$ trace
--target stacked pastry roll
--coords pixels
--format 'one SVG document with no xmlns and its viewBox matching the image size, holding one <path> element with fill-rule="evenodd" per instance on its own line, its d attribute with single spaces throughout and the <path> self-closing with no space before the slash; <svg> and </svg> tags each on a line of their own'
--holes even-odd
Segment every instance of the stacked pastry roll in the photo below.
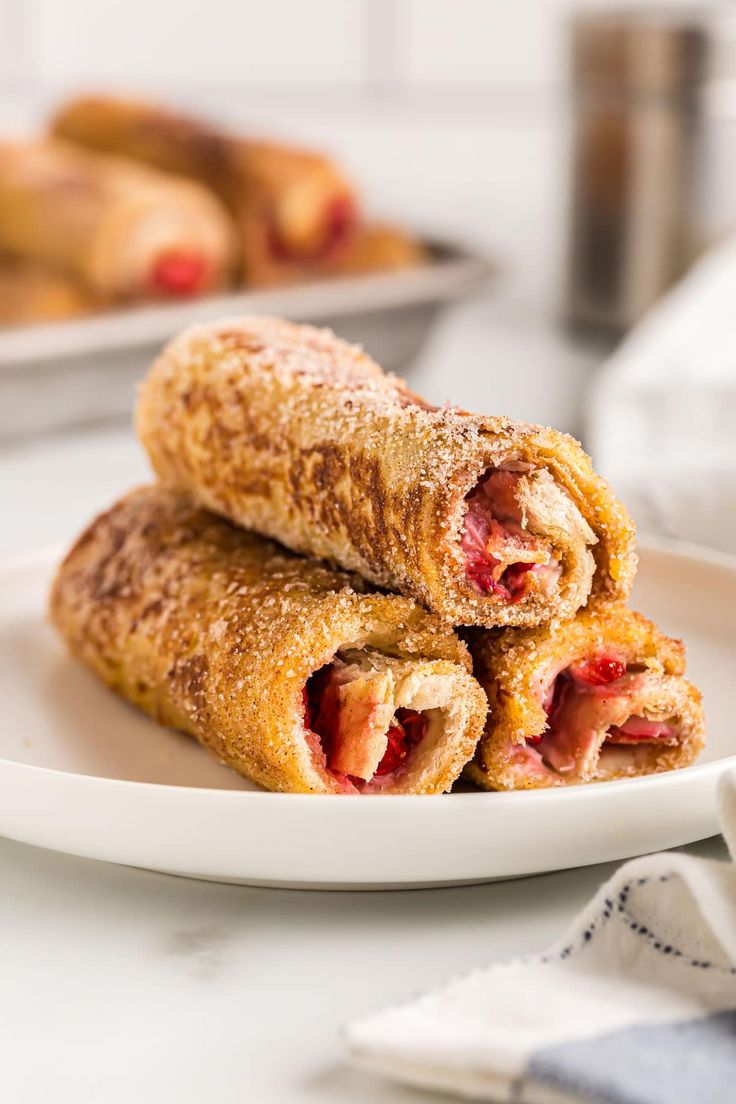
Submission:
<svg viewBox="0 0 736 1104">
<path fill-rule="evenodd" d="M 63 320 L 93 313 L 99 305 L 96 299 L 82 284 L 63 273 L 31 262 L 21 262 L 14 258 L 0 256 L 0 325 L 18 325 L 43 320 Z"/>
<path fill-rule="evenodd" d="M 407 594 L 454 625 L 539 625 L 555 616 L 570 617 L 592 596 L 623 599 L 630 591 L 635 569 L 634 530 L 624 509 L 594 470 L 578 442 L 554 430 L 429 406 L 359 350 L 322 331 L 276 319 L 240 319 L 192 329 L 173 341 L 154 365 L 141 391 L 137 416 L 139 435 L 161 481 L 191 491 L 204 506 L 299 552 L 330 560 L 378 585 Z"/>
<path fill-rule="evenodd" d="M 160 721 L 190 734 L 249 779 L 273 790 L 320 793 L 439 793 L 449 788 L 471 755 L 481 734 L 488 704 L 472 674 L 469 654 L 450 627 L 406 597 L 369 592 L 362 580 L 309 559 L 298 557 L 262 537 L 239 529 L 201 509 L 185 494 L 160 486 L 137 489 L 92 523 L 61 565 L 51 595 L 51 614 L 72 652 L 113 689 Z"/>
<path fill-rule="evenodd" d="M 490 707 L 486 730 L 465 776 L 485 788 L 503 790 L 530 789 L 633 777 L 672 769 L 692 763 L 703 746 L 704 725 L 700 693 L 682 677 L 686 668 L 682 642 L 668 638 L 650 621 L 619 603 L 592 603 L 568 621 L 555 620 L 540 627 L 478 633 L 471 642 L 477 676 L 487 692 Z"/>
<path fill-rule="evenodd" d="M 52 597 L 53 617 L 73 652 L 115 689 L 162 721 L 189 732 L 246 776 L 272 789 L 369 794 L 445 792 L 460 774 L 489 789 L 516 789 L 627 777 L 687 765 L 702 746 L 703 722 L 698 693 L 683 680 L 683 648 L 625 606 L 636 570 L 634 529 L 626 512 L 576 441 L 551 429 L 431 406 L 364 354 L 324 331 L 275 319 L 243 318 L 191 329 L 172 341 L 153 366 L 138 397 L 137 428 L 160 483 L 135 492 L 92 525 L 61 566 Z"/>
</svg>

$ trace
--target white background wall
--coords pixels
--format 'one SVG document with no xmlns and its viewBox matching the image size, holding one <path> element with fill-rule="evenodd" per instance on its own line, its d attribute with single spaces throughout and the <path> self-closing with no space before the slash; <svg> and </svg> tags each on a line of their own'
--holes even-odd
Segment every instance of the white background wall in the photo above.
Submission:
<svg viewBox="0 0 736 1104">
<path fill-rule="evenodd" d="M 74 80 L 132 80 L 154 86 L 216 88 L 248 87 L 375 92 L 378 87 L 414 92 L 443 89 L 494 93 L 546 88 L 559 84 L 562 39 L 561 26 L 569 10 L 581 6 L 581 0 L 189 0 L 2 0 L 5 84 L 63 86 Z M 582 0 L 583 7 L 600 6 L 607 0 Z"/>
<path fill-rule="evenodd" d="M 146 0 L 0 0 L 0 122 L 14 127 L 35 121 L 59 95 L 73 88 L 105 86 L 141 90 L 188 104 L 258 130 L 283 134 L 333 149 L 347 162 L 372 208 L 481 243 L 528 276 L 530 288 L 551 288 L 564 218 L 566 24 L 575 0 Z"/>
</svg>

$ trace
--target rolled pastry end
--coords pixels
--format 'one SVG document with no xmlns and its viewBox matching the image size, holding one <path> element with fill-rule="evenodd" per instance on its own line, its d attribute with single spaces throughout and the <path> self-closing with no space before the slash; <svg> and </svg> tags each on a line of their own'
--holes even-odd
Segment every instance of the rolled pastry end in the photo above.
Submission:
<svg viewBox="0 0 736 1104">
<path fill-rule="evenodd" d="M 329 188 L 335 183 L 328 178 L 323 181 L 321 173 L 317 172 L 285 191 L 276 204 L 271 218 L 269 243 L 273 257 L 278 260 L 297 261 L 325 261 L 338 252 L 348 239 L 357 220 L 356 206 L 352 195 L 346 190 L 337 189 L 332 195 Z"/>
<path fill-rule="evenodd" d="M 547 602 L 559 594 L 572 609 L 584 605 L 591 588 L 595 567 L 592 547 L 598 542 L 595 534 L 567 494 L 552 478 L 547 470 L 512 463 L 487 470 L 467 496 L 461 541 L 467 585 L 479 596 L 493 595 L 502 603 L 516 605 L 533 596 Z"/>
<path fill-rule="evenodd" d="M 521 626 L 534 625 L 553 617 L 570 618 L 593 597 L 626 598 L 636 571 L 635 531 L 626 511 L 593 469 L 577 442 L 553 430 L 519 426 L 519 447 L 485 466 L 464 497 L 454 569 L 457 591 L 464 594 L 451 614 L 469 624 Z"/>
<path fill-rule="evenodd" d="M 343 650 L 310 677 L 303 691 L 304 726 L 316 768 L 334 787 L 348 793 L 436 793 L 448 790 L 475 747 L 472 734 L 485 712 L 486 704 L 476 693 L 469 675 L 453 663 L 442 660 L 429 661 L 401 660 L 368 648 Z"/>
<path fill-rule="evenodd" d="M 548 787 L 632 777 L 691 765 L 704 744 L 704 721 L 699 691 L 684 679 L 684 652 L 681 644 L 664 636 L 651 622 L 617 604 L 608 604 L 584 610 L 572 621 L 533 630 L 506 630 L 493 634 L 478 634 L 473 645 L 477 674 L 487 691 L 491 709 L 485 733 L 466 776 L 488 789 L 505 790 Z"/>
</svg>

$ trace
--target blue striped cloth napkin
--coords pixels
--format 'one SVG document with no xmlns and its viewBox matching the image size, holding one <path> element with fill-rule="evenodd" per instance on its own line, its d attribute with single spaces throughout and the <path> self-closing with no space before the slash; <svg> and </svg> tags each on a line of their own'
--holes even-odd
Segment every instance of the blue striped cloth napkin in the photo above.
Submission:
<svg viewBox="0 0 736 1104">
<path fill-rule="evenodd" d="M 406 1084 L 504 1104 L 732 1104 L 736 1101 L 736 866 L 669 852 L 637 859 L 622 866 L 583 911 L 564 940 L 543 954 L 479 970 L 405 1006 L 387 1010 L 349 1027 L 346 1039 L 355 1064 Z M 736 862 L 736 772 L 722 778 L 719 794 L 723 833 Z"/>
</svg>

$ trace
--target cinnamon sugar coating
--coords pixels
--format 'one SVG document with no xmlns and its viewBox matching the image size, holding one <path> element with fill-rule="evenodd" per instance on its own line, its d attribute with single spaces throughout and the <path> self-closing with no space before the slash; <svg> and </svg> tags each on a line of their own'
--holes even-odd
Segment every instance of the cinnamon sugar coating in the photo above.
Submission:
<svg viewBox="0 0 736 1104">
<path fill-rule="evenodd" d="M 242 531 L 202 510 L 181 494 L 156 486 L 135 490 L 90 524 L 59 567 L 50 598 L 51 617 L 72 652 L 111 688 L 160 722 L 191 734 L 233 768 L 268 789 L 296 792 L 342 792 L 304 724 L 303 689 L 308 678 L 340 650 L 370 648 L 403 661 L 418 677 L 450 680 L 453 706 L 433 726 L 439 737 L 418 749 L 415 763 L 383 792 L 440 793 L 449 788 L 472 753 L 482 731 L 487 705 L 482 689 L 470 674 L 469 652 L 448 627 L 407 598 L 370 592 L 361 579 L 295 556 L 267 540 Z"/>
<path fill-rule="evenodd" d="M 553 616 L 570 617 L 589 599 L 591 553 L 594 561 L 592 594 L 623 599 L 630 591 L 636 567 L 633 523 L 576 441 L 552 429 L 428 405 L 358 349 L 336 338 L 331 332 L 269 318 L 240 318 L 190 329 L 170 343 L 152 369 L 140 392 L 137 427 L 157 475 L 167 484 L 186 489 L 210 509 L 299 551 L 328 559 L 381 585 L 411 596 L 452 623 L 488 626 L 540 624 Z M 551 517 L 544 535 L 563 570 L 552 594 L 533 584 L 517 604 L 494 595 L 480 596 L 467 577 L 461 541 L 467 495 L 488 469 L 502 465 L 520 465 L 547 472 L 564 494 L 566 510 Z M 580 525 L 568 524 L 571 509 Z"/>
</svg>

